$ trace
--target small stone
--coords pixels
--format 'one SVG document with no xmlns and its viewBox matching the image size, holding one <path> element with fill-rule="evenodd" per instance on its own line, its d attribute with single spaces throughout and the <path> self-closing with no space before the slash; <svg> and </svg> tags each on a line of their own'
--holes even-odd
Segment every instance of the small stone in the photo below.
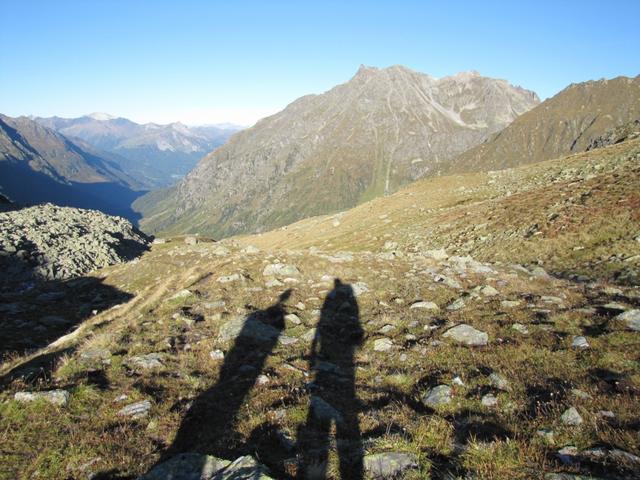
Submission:
<svg viewBox="0 0 640 480">
<path fill-rule="evenodd" d="M 511 388 L 507 379 L 503 376 L 494 372 L 489 375 L 489 381 L 491 386 L 499 390 L 506 391 L 510 391 Z"/>
<path fill-rule="evenodd" d="M 615 418 L 615 414 L 611 411 L 607 410 L 601 410 L 597 412 L 597 416 L 604 419 L 604 418 L 611 419 Z"/>
<path fill-rule="evenodd" d="M 501 307 L 504 308 L 514 308 L 520 305 L 521 303 L 520 301 L 514 300 L 516 301 L 508 300 L 504 300 L 500 302 Z"/>
<path fill-rule="evenodd" d="M 387 324 L 380 329 L 379 328 L 378 333 L 383 334 L 387 334 L 394 330 L 395 330 L 396 327 L 393 325 Z"/>
<path fill-rule="evenodd" d="M 282 277 L 297 277 L 301 274 L 297 267 L 281 263 L 276 263 L 274 264 L 270 264 L 265 267 L 263 271 L 263 276 Z"/>
<path fill-rule="evenodd" d="M 527 335 L 530 333 L 529 332 L 528 328 L 524 325 L 519 323 L 514 323 L 511 328 L 516 331 L 523 335 Z"/>
<path fill-rule="evenodd" d="M 252 245 L 249 245 L 243 249 L 242 252 L 242 253 L 249 254 L 255 254 L 260 253 L 260 249 Z"/>
<path fill-rule="evenodd" d="M 487 394 L 482 397 L 481 401 L 482 405 L 488 407 L 492 407 L 496 406 L 498 402 L 497 397 L 496 397 L 492 394 Z"/>
<path fill-rule="evenodd" d="M 300 325 L 301 321 L 299 317 L 295 314 L 288 314 L 284 316 L 284 319 L 286 323 L 290 323 L 296 325 Z"/>
<path fill-rule="evenodd" d="M 238 273 L 234 273 L 234 274 L 223 276 L 221 276 L 217 278 L 217 282 L 222 284 L 234 282 L 241 280 L 242 276 Z"/>
<path fill-rule="evenodd" d="M 363 460 L 364 469 L 369 476 L 375 479 L 385 479 L 400 478 L 404 472 L 410 469 L 414 469 L 418 467 L 417 457 L 413 454 L 400 452 L 387 452 L 382 453 L 366 455 Z"/>
<path fill-rule="evenodd" d="M 450 311 L 456 311 L 461 309 L 465 307 L 465 302 L 463 298 L 459 298 L 445 308 Z"/>
<path fill-rule="evenodd" d="M 212 360 L 223 360 L 225 356 L 223 351 L 218 349 L 210 351 L 209 355 Z"/>
<path fill-rule="evenodd" d="M 578 398 L 584 400 L 588 400 L 592 399 L 592 396 L 586 392 L 583 391 L 579 389 L 571 389 L 571 393 Z"/>
<path fill-rule="evenodd" d="M 561 418 L 562 422 L 566 425 L 573 426 L 577 426 L 584 422 L 578 411 L 574 407 L 570 407 L 562 414 Z"/>
<path fill-rule="evenodd" d="M 52 404 L 60 406 L 67 406 L 70 396 L 69 391 L 57 389 L 59 390 L 54 390 L 38 392 L 18 392 L 14 394 L 14 400 L 22 403 L 26 403 L 42 399 Z"/>
<path fill-rule="evenodd" d="M 143 369 L 144 370 L 163 367 L 162 359 L 162 355 L 158 353 L 151 353 L 146 355 L 130 357 L 125 363 L 130 367 Z"/>
<path fill-rule="evenodd" d="M 554 437 L 555 433 L 553 430 L 549 429 L 540 429 L 535 433 L 545 439 L 545 441 L 551 444 L 555 443 L 555 439 Z"/>
<path fill-rule="evenodd" d="M 572 342 L 571 347 L 574 348 L 581 349 L 585 349 L 589 348 L 589 344 L 587 340 L 584 336 L 574 336 Z"/>
<path fill-rule="evenodd" d="M 485 296 L 490 297 L 499 295 L 499 292 L 493 287 L 489 285 L 488 285 L 484 287 L 479 291 Z"/>
<path fill-rule="evenodd" d="M 259 386 L 262 386 L 268 384 L 269 382 L 270 381 L 268 376 L 263 374 L 261 375 L 259 375 L 256 380 L 256 384 Z"/>
<path fill-rule="evenodd" d="M 137 419 L 142 418 L 147 416 L 151 408 L 151 404 L 149 400 L 145 400 L 128 405 L 117 412 L 118 416 L 128 417 L 133 419 Z"/>
<path fill-rule="evenodd" d="M 356 282 L 352 284 L 351 285 L 354 296 L 358 297 L 359 296 L 365 293 L 369 292 L 369 288 L 367 284 L 363 282 Z"/>
<path fill-rule="evenodd" d="M 313 413 L 313 416 L 318 420 L 322 422 L 329 422 L 334 421 L 337 423 L 343 423 L 343 415 L 335 408 L 327 402 L 321 398 L 315 395 L 311 397 L 310 407 Z"/>
<path fill-rule="evenodd" d="M 393 347 L 393 343 L 390 339 L 386 338 L 375 339 L 373 350 L 379 352 L 384 352 L 388 351 Z"/>
<path fill-rule="evenodd" d="M 447 254 L 445 249 L 434 249 L 432 250 L 427 250 L 423 252 L 423 256 L 429 258 L 439 261 L 443 261 L 448 259 L 449 255 Z"/>
<path fill-rule="evenodd" d="M 566 464 L 570 464 L 575 463 L 578 459 L 578 455 L 579 455 L 577 447 L 573 446 L 566 446 L 558 451 L 558 456 L 562 463 Z"/>
<path fill-rule="evenodd" d="M 478 330 L 467 324 L 460 324 L 446 331 L 443 335 L 444 338 L 450 338 L 457 342 L 470 346 L 483 346 L 488 344 L 488 334 Z"/>
<path fill-rule="evenodd" d="M 614 320 L 624 323 L 629 330 L 636 331 L 640 331 L 640 310 L 636 309 L 631 309 L 633 310 L 628 310 L 614 317 Z"/>
<path fill-rule="evenodd" d="M 433 302 L 427 301 L 420 301 L 413 303 L 410 307 L 410 309 L 425 309 L 429 310 L 438 311 L 439 309 L 438 305 Z"/>
<path fill-rule="evenodd" d="M 209 480 L 214 478 L 219 479 L 217 473 L 226 468 L 231 462 L 207 455 L 196 453 L 181 453 L 155 466 L 150 470 L 138 478 L 138 480 Z"/>
<path fill-rule="evenodd" d="M 462 386 L 464 386 L 464 383 L 461 377 L 457 376 L 453 378 L 451 383 L 455 385 Z"/>
<path fill-rule="evenodd" d="M 265 286 L 268 288 L 271 288 L 283 286 L 284 284 L 278 280 L 274 278 L 265 282 Z"/>
<path fill-rule="evenodd" d="M 169 300 L 183 300 L 188 298 L 194 295 L 191 291 L 187 289 L 183 289 L 178 292 L 169 298 Z"/>
<path fill-rule="evenodd" d="M 426 392 L 423 397 L 422 402 L 426 405 L 430 407 L 436 407 L 442 405 L 447 404 L 451 402 L 451 387 L 447 385 L 439 385 Z"/>
<path fill-rule="evenodd" d="M 198 242 L 198 238 L 194 236 L 188 236 L 184 238 L 184 243 L 188 245 L 196 245 Z"/>
</svg>

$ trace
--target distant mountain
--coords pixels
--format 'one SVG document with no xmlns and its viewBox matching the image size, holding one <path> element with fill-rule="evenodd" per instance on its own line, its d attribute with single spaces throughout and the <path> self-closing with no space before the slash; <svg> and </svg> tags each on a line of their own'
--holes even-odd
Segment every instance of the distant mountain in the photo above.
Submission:
<svg viewBox="0 0 640 480">
<path fill-rule="evenodd" d="M 14 202 L 27 205 L 50 202 L 60 205 L 95 209 L 134 220 L 140 217 L 130 208 L 131 202 L 145 191 L 144 186 L 125 173 L 109 154 L 104 154 L 83 142 L 77 143 L 54 131 L 26 117 L 12 118 L 0 114 L 0 191 Z"/>
<path fill-rule="evenodd" d="M 235 135 L 229 142 L 203 159 L 187 177 L 173 188 L 152 193 L 138 200 L 135 205 L 144 215 L 142 226 L 149 231 L 200 232 L 220 236 L 266 230 L 309 216 L 344 209 L 380 195 L 385 195 L 422 176 L 434 173 L 462 152 L 482 142 L 540 102 L 534 92 L 510 85 L 507 81 L 483 77 L 474 71 L 438 79 L 398 65 L 383 69 L 361 67 L 351 80 L 320 95 L 309 95 L 296 100 L 284 110 Z"/>
<path fill-rule="evenodd" d="M 81 139 L 95 147 L 119 155 L 114 160 L 131 176 L 148 185 L 155 187 L 172 185 L 189 172 L 203 156 L 221 145 L 240 128 L 229 125 L 215 126 L 190 127 L 178 122 L 165 125 L 151 123 L 141 124 L 102 113 L 94 113 L 81 117 L 72 119 L 56 117 L 43 118 L 37 117 L 36 121 L 73 139 Z"/>
<path fill-rule="evenodd" d="M 559 93 L 518 118 L 510 125 L 486 142 L 464 153 L 448 166 L 447 171 L 497 170 L 550 159 L 587 150 L 592 141 L 614 127 L 628 123 L 640 118 L 640 76 L 634 78 L 620 77 L 610 80 L 600 80 L 570 85 Z"/>
</svg>

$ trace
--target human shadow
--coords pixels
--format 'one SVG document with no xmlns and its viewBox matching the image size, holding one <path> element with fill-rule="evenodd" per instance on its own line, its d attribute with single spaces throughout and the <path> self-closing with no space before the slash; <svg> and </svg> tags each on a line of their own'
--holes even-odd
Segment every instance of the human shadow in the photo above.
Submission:
<svg viewBox="0 0 640 480">
<path fill-rule="evenodd" d="M 161 462 L 172 456 L 187 452 L 197 452 L 209 454 L 224 458 L 237 455 L 242 444 L 242 440 L 234 429 L 234 424 L 239 411 L 257 380 L 267 359 L 277 344 L 281 333 L 284 328 L 285 304 L 291 294 L 291 289 L 281 294 L 277 302 L 265 309 L 256 311 L 247 316 L 237 334 L 234 345 L 225 356 L 218 380 L 215 385 L 198 396 L 185 415 L 172 444 L 162 455 Z"/>
<path fill-rule="evenodd" d="M 297 478 L 325 479 L 327 474 L 331 426 L 335 425 L 337 449 L 341 479 L 363 479 L 363 450 L 358 416 L 361 406 L 356 395 L 354 354 L 363 341 L 364 332 L 360 324 L 358 304 L 351 286 L 335 278 L 333 290 L 327 295 L 322 308 L 320 318 L 312 344 L 310 360 L 310 370 L 316 374 L 311 387 L 311 399 L 306 424 L 300 427 L 297 435 L 300 460 Z"/>
</svg>

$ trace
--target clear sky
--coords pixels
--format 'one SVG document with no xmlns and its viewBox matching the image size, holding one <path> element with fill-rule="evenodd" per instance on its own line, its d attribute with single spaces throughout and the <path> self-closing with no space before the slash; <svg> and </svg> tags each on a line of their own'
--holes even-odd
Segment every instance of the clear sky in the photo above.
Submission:
<svg viewBox="0 0 640 480">
<path fill-rule="evenodd" d="M 439 77 L 474 69 L 484 75 L 501 78 L 535 91 L 544 99 L 553 95 L 570 83 L 622 75 L 640 75 L 640 0 L 470 1 L 298 1 L 82 0 L 0 0 L 0 112 L 10 115 L 75 116 L 98 111 L 126 117 L 136 121 L 166 123 L 179 120 L 189 124 L 232 122 L 246 125 L 279 110 L 298 97 L 310 93 L 320 93 L 348 80 L 361 64 L 380 67 L 399 64 Z"/>
</svg>

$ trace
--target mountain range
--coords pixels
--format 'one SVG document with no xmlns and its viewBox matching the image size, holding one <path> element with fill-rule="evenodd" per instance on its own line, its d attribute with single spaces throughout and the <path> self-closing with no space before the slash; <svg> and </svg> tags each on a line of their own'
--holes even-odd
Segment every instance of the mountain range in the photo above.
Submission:
<svg viewBox="0 0 640 480">
<path fill-rule="evenodd" d="M 439 79 L 398 66 L 381 69 L 362 66 L 351 80 L 320 95 L 308 95 L 296 100 L 282 111 L 233 136 L 225 145 L 203 158 L 196 168 L 174 187 L 151 193 L 135 202 L 134 207 L 143 214 L 142 228 L 150 232 L 197 232 L 220 236 L 261 231 L 284 225 L 308 216 L 345 209 L 375 197 L 391 193 L 404 185 L 421 177 L 436 174 L 461 153 L 479 144 L 540 102 L 535 93 L 499 80 L 484 77 L 473 71 Z"/>
<path fill-rule="evenodd" d="M 188 173 L 202 157 L 224 143 L 227 139 L 241 127 L 230 125 L 187 126 L 179 122 L 162 125 L 153 123 L 139 124 L 125 118 L 116 117 L 103 113 L 95 113 L 77 118 L 35 117 L 35 121 L 74 140 L 82 140 L 97 148 L 117 155 L 114 159 L 125 172 L 150 188 L 157 188 L 171 185 Z"/>
<path fill-rule="evenodd" d="M 128 175 L 120 166 L 116 155 L 100 151 L 85 142 L 78 140 L 72 141 L 63 135 L 26 117 L 13 118 L 0 114 L 0 192 L 13 201 L 22 204 L 33 204 L 49 202 L 61 205 L 95 209 L 134 220 L 139 217 L 130 207 L 133 200 L 145 192 L 145 185 Z"/>
</svg>

